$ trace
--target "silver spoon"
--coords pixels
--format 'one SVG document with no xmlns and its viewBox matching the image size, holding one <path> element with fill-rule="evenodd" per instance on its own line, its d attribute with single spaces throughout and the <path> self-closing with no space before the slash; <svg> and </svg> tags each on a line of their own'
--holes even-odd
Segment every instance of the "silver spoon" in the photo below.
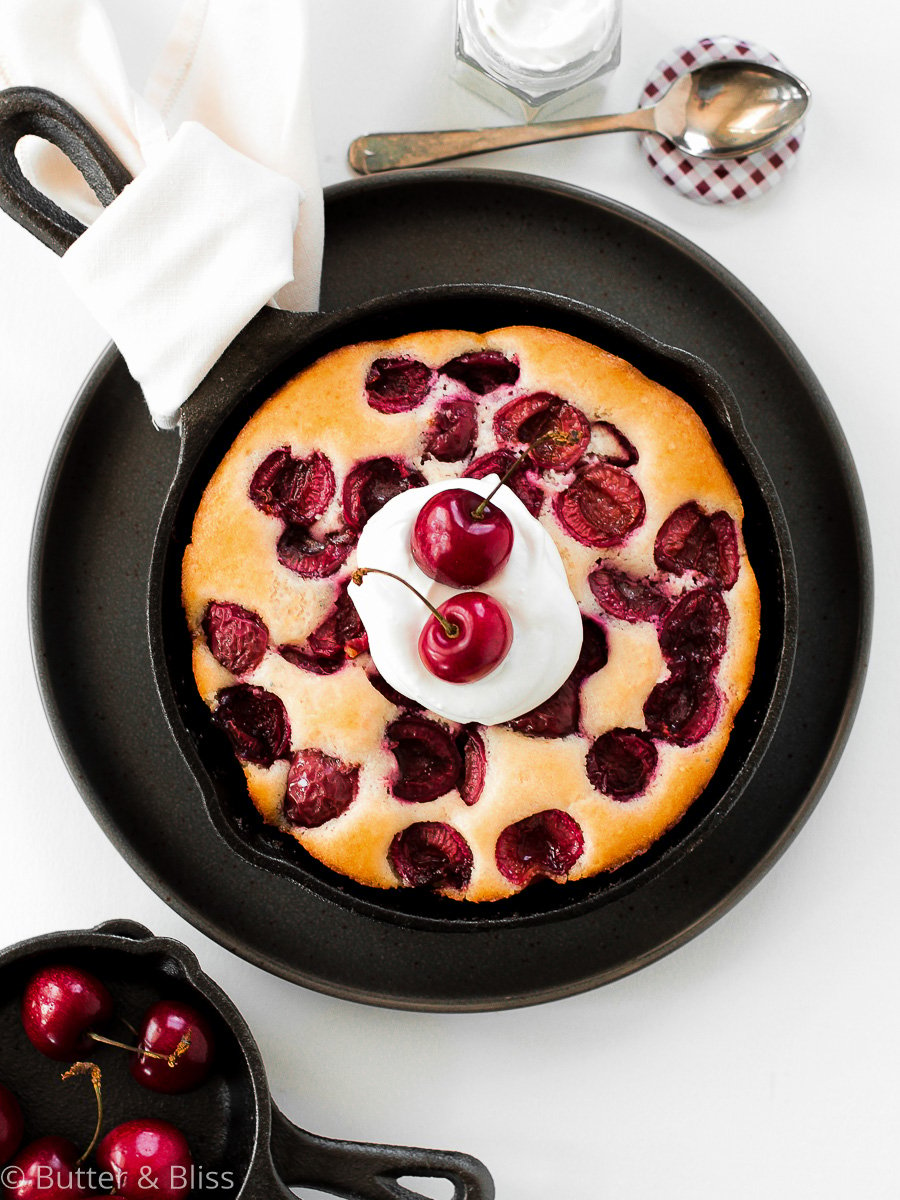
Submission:
<svg viewBox="0 0 900 1200">
<path fill-rule="evenodd" d="M 684 152 L 696 158 L 731 158 L 760 150 L 780 139 L 803 118 L 810 100 L 809 90 L 800 80 L 782 70 L 760 64 L 728 61 L 706 64 L 680 77 L 655 105 L 628 113 L 486 129 L 372 134 L 356 139 L 349 148 L 348 161 L 358 174 L 371 174 L 395 168 L 415 166 L 517 146 L 616 131 L 648 131 L 662 134 Z"/>
</svg>

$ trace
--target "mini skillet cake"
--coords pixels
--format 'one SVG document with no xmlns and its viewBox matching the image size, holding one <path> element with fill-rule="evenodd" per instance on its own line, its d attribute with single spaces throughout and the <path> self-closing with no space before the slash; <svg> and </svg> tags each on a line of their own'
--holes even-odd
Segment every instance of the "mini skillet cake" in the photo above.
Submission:
<svg viewBox="0 0 900 1200">
<path fill-rule="evenodd" d="M 712 778 L 751 683 L 759 635 L 759 592 L 742 540 L 742 502 L 701 420 L 686 403 L 621 360 L 586 342 L 543 328 L 513 327 L 482 334 L 443 330 L 345 347 L 315 362 L 262 405 L 240 433 L 203 493 L 183 563 L 183 601 L 193 641 L 193 669 L 199 692 L 235 748 L 257 811 L 334 871 L 371 887 L 421 886 L 459 900 L 490 901 L 513 895 L 535 879 L 576 880 L 614 869 L 641 854 L 678 821 Z M 358 533 L 392 497 L 430 482 L 502 474 L 522 449 L 546 429 L 567 435 L 537 443 L 508 484 L 555 541 L 583 621 L 583 646 L 573 672 L 543 704 L 500 725 L 460 725 L 395 692 L 377 672 L 350 593 Z"/>
</svg>

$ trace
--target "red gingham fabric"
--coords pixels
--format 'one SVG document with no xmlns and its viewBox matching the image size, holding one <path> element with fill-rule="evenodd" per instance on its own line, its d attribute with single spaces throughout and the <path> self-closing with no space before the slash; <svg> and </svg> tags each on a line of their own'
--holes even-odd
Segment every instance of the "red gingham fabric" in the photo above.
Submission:
<svg viewBox="0 0 900 1200">
<path fill-rule="evenodd" d="M 803 140 L 804 128 L 802 122 L 784 138 L 765 150 L 729 160 L 704 160 L 687 155 L 659 134 L 640 134 L 640 142 L 647 161 L 657 175 L 683 195 L 702 203 L 734 203 L 760 196 L 777 184 L 793 164 Z M 689 47 L 680 47 L 659 63 L 645 85 L 639 102 L 640 108 L 655 103 L 679 76 L 699 65 L 714 61 L 743 59 L 777 67 L 783 66 L 776 57 L 763 47 L 749 41 L 723 35 L 703 38 Z"/>
</svg>

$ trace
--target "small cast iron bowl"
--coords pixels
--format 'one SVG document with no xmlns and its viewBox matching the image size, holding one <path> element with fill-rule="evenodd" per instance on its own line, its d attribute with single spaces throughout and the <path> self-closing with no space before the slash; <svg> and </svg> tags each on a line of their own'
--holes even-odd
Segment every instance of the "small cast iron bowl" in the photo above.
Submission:
<svg viewBox="0 0 900 1200">
<path fill-rule="evenodd" d="M 216 1051 L 212 1075 L 195 1091 L 167 1097 L 147 1090 L 130 1077 L 124 1052 L 98 1044 L 92 1058 L 102 1069 L 105 1131 L 125 1120 L 151 1118 L 168 1120 L 185 1133 L 195 1165 L 195 1194 L 211 1191 L 225 1200 L 292 1200 L 291 1187 L 310 1187 L 353 1200 L 425 1200 L 412 1186 L 415 1179 L 438 1178 L 453 1182 L 453 1200 L 494 1200 L 494 1186 L 489 1172 L 479 1160 L 461 1153 L 332 1140 L 308 1133 L 288 1120 L 272 1101 L 261 1055 L 247 1024 L 225 993 L 201 970 L 193 953 L 178 941 L 154 936 L 148 929 L 130 920 L 113 920 L 90 930 L 50 933 L 17 944 L 0 953 L 0 1078 L 19 1098 L 26 1121 L 25 1141 L 52 1133 L 68 1137 L 78 1145 L 88 1144 L 96 1116 L 91 1096 L 79 1092 L 78 1081 L 60 1082 L 63 1065 L 41 1056 L 26 1037 L 19 1012 L 26 983 L 36 970 L 51 964 L 70 964 L 94 974 L 110 989 L 117 1013 L 135 1025 L 150 1003 L 167 998 L 191 1004 L 209 1018 L 215 1037 Z"/>
<path fill-rule="evenodd" d="M 241 332 L 183 408 L 179 463 L 161 513 L 150 566 L 147 620 L 152 664 L 161 702 L 179 749 L 200 786 L 213 825 L 232 850 L 260 868 L 285 876 L 324 900 L 377 920 L 429 928 L 485 928 L 566 918 L 601 905 L 660 874 L 695 846 L 734 807 L 766 752 L 787 694 L 796 644 L 798 598 L 790 536 L 774 486 L 743 425 L 735 398 L 720 376 L 695 356 L 662 344 L 610 314 L 568 298 L 518 287 L 482 284 L 442 286 L 379 298 L 352 310 L 328 314 L 296 314 L 265 309 Z M 382 891 L 355 884 L 319 864 L 292 838 L 264 824 L 249 802 L 242 773 L 224 734 L 216 728 L 192 681 L 190 642 L 180 600 L 181 561 L 202 492 L 235 436 L 260 404 L 286 380 L 320 356 L 340 346 L 432 328 L 487 330 L 517 323 L 557 328 L 618 355 L 689 402 L 704 422 L 741 495 L 745 508 L 744 537 L 761 589 L 763 624 L 754 680 L 714 778 L 678 825 L 636 860 L 613 872 L 561 886 L 540 881 L 515 897 L 487 905 L 467 905 L 408 888 Z M 25 181 L 13 155 L 17 140 L 29 132 L 48 139 L 65 152 L 106 204 L 129 182 L 128 172 L 66 102 L 37 89 L 13 89 L 0 94 L 0 206 L 43 242 L 62 254 L 84 228 Z"/>
</svg>

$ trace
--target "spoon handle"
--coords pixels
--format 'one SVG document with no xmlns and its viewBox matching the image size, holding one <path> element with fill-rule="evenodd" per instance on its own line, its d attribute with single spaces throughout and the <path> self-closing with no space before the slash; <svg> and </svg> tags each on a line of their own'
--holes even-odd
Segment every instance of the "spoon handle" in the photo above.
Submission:
<svg viewBox="0 0 900 1200">
<path fill-rule="evenodd" d="M 655 129 L 654 110 L 649 107 L 630 113 L 576 118 L 558 121 L 493 128 L 428 132 L 379 133 L 356 138 L 349 147 L 348 160 L 353 170 L 364 176 L 396 168 L 418 166 L 459 157 L 519 146 L 615 131 L 645 131 Z"/>
</svg>

